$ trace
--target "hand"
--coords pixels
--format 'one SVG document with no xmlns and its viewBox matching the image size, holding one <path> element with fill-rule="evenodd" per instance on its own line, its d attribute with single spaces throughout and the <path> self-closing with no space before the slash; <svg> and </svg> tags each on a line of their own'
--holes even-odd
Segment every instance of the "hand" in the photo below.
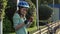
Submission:
<svg viewBox="0 0 60 34">
<path fill-rule="evenodd" d="M 30 23 L 28 22 L 33 22 L 33 17 L 28 18 L 30 19 L 24 21 L 25 24 Z"/>
<path fill-rule="evenodd" d="M 33 18 L 32 15 L 29 19 L 29 22 L 33 22 Z"/>
<path fill-rule="evenodd" d="M 25 20 L 24 23 L 27 24 L 28 22 L 28 20 Z"/>
</svg>

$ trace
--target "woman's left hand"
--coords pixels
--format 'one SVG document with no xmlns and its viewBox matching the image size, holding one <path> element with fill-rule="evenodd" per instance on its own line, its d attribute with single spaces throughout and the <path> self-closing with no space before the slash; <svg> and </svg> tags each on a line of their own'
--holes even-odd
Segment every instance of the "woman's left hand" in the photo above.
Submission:
<svg viewBox="0 0 60 34">
<path fill-rule="evenodd" d="M 33 18 L 32 15 L 29 19 L 29 22 L 33 22 Z"/>
</svg>

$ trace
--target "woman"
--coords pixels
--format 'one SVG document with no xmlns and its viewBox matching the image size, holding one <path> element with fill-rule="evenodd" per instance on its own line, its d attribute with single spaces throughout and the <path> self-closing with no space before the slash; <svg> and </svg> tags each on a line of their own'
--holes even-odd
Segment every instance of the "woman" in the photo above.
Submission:
<svg viewBox="0 0 60 34">
<path fill-rule="evenodd" d="M 29 4 L 28 3 L 24 1 L 20 1 L 18 5 L 19 10 L 14 14 L 13 19 L 14 26 L 16 33 L 17 34 L 28 34 L 26 28 L 26 26 L 29 26 L 33 20 L 33 17 L 32 17 L 28 20 L 26 20 L 25 16 L 26 16 L 28 8 L 29 8 Z"/>
</svg>

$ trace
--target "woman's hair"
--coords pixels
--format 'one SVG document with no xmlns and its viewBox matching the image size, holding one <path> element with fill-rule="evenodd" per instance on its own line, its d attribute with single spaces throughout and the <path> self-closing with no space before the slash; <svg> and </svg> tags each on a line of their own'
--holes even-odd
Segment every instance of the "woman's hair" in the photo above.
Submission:
<svg viewBox="0 0 60 34">
<path fill-rule="evenodd" d="M 21 6 L 18 6 L 18 9 L 20 10 L 17 11 L 20 16 L 22 14 L 20 12 L 21 8 L 25 8 Z"/>
<path fill-rule="evenodd" d="M 20 12 L 21 8 L 25 8 L 27 7 L 18 6 L 18 10 L 15 12 L 18 13 L 20 16 L 21 14 Z M 27 8 L 27 9 L 28 9 L 29 8 Z"/>
</svg>

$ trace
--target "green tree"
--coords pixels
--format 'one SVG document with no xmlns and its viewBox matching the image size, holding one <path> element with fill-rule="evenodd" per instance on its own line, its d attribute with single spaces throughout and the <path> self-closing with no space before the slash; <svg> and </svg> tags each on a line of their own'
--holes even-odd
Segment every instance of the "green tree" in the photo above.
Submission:
<svg viewBox="0 0 60 34">
<path fill-rule="evenodd" d="M 12 18 L 14 14 L 17 9 L 16 4 L 17 6 L 17 4 L 16 0 L 6 0 L 6 4 L 7 4 L 3 12 L 4 13 L 4 17 L 5 17 L 3 20 L 3 27 L 4 25 L 3 30 L 5 32 L 14 32 L 13 23 Z M 32 16 L 33 14 L 34 18 L 34 21 L 32 25 L 33 26 L 37 25 L 36 24 L 36 8 L 32 1 L 30 0 L 28 1 L 27 1 L 30 5 L 29 12 L 28 11 L 29 15 L 28 17 Z M 30 2 L 31 2 L 32 3 L 30 3 Z M 4 6 L 5 6 L 5 5 L 4 4 Z"/>
<path fill-rule="evenodd" d="M 5 18 L 3 20 L 3 27 L 4 25 L 3 30 L 5 32 L 10 32 L 14 31 L 13 26 L 12 18 L 14 13 L 15 12 L 17 8 L 16 7 L 16 0 L 6 0 L 7 2 L 6 8 L 4 10 L 4 14 L 5 12 L 4 16 Z M 4 4 L 4 6 L 5 6 L 5 5 Z"/>
<path fill-rule="evenodd" d="M 33 25 L 32 23 L 31 28 L 32 26 L 36 26 L 36 4 L 33 4 L 36 2 L 31 2 L 34 0 L 25 0 L 30 4 L 30 8 L 28 12 L 29 12 L 28 15 L 29 13 L 31 14 L 27 17 L 33 16 L 34 18 Z"/>
</svg>

